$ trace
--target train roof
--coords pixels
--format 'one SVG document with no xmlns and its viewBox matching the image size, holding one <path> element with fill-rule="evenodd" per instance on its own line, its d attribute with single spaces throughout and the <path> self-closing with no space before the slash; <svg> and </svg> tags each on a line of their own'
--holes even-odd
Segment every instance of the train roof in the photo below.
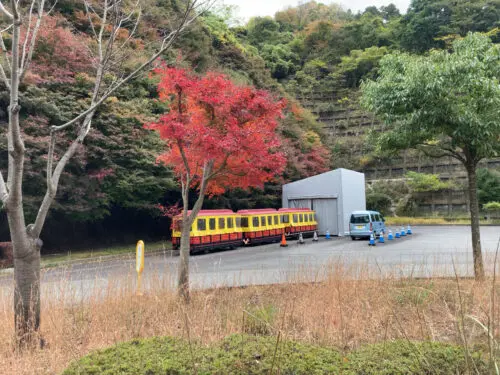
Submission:
<svg viewBox="0 0 500 375">
<path fill-rule="evenodd" d="M 239 214 L 253 215 L 260 214 L 276 214 L 279 212 L 275 209 L 243 209 L 245 210 L 240 210 L 236 212 Z"/>
<path fill-rule="evenodd" d="M 297 212 L 312 212 L 314 211 L 308 208 L 282 208 L 278 210 L 280 211 L 278 212 L 286 212 L 284 213 L 290 212 L 288 213 Z"/>
<path fill-rule="evenodd" d="M 209 209 L 205 210 L 200 210 L 197 216 L 197 217 L 204 216 L 223 216 L 236 215 L 234 214 L 236 213 L 229 209 L 214 209 L 210 210 Z M 176 216 L 176 218 L 180 218 L 183 214 L 180 214 Z M 189 210 L 188 213 L 189 214 L 193 211 Z"/>
</svg>

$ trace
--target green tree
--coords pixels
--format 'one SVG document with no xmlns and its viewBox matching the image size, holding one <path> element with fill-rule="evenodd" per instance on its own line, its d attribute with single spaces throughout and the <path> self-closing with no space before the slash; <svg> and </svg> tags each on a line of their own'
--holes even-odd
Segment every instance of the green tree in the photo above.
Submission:
<svg viewBox="0 0 500 375">
<path fill-rule="evenodd" d="M 500 202 L 500 172 L 483 168 L 477 170 L 477 174 L 478 194 L 479 204 L 483 205 L 489 202 L 493 202 L 495 201 Z"/>
<path fill-rule="evenodd" d="M 407 182 L 411 190 L 415 192 L 425 192 L 438 191 L 451 188 L 451 184 L 440 180 L 438 175 L 434 174 L 419 173 L 411 171 L 406 173 Z"/>
<path fill-rule="evenodd" d="M 439 35 L 441 27 L 448 25 L 451 20 L 451 11 L 449 1 L 421 0 L 412 0 L 407 13 L 401 20 L 400 44 L 403 49 L 414 52 L 422 53 L 432 48 L 442 48 L 444 45 L 443 41 L 434 39 Z"/>
<path fill-rule="evenodd" d="M 461 0 L 457 1 L 445 0 L 412 0 L 408 13 L 402 18 L 399 36 L 400 44 L 403 49 L 414 52 L 422 53 L 432 48 L 443 48 L 445 45 L 442 37 L 451 34 L 466 36 L 468 32 L 486 32 L 500 25 L 500 0 Z"/>
<path fill-rule="evenodd" d="M 498 45 L 494 45 L 488 37 L 480 34 L 469 34 L 466 38 L 453 42 L 453 51 L 432 51 L 429 56 L 415 56 L 399 53 L 386 56 L 381 61 L 378 80 L 366 82 L 362 87 L 364 105 L 384 120 L 388 127 L 387 131 L 379 136 L 378 145 L 381 149 L 398 150 L 409 148 L 419 148 L 431 156 L 437 157 L 450 156 L 460 161 L 467 171 L 471 219 L 474 266 L 476 278 L 480 279 L 484 277 L 479 226 L 479 206 L 477 192 L 477 165 L 482 159 L 495 156 L 500 152 L 500 87 L 498 79 L 500 75 L 500 49 Z"/>
<path fill-rule="evenodd" d="M 400 13 L 397 7 L 392 3 L 388 4 L 390 5 L 380 7 L 380 13 L 384 20 L 387 21 L 391 20 L 391 19 L 400 17 Z"/>
<path fill-rule="evenodd" d="M 377 73 L 377 67 L 380 60 L 388 51 L 387 47 L 378 47 L 374 46 L 363 50 L 352 50 L 348 56 L 343 56 L 341 59 L 341 63 L 337 65 L 334 77 L 343 77 L 346 87 L 357 87 L 363 78 L 374 78 Z"/>
</svg>

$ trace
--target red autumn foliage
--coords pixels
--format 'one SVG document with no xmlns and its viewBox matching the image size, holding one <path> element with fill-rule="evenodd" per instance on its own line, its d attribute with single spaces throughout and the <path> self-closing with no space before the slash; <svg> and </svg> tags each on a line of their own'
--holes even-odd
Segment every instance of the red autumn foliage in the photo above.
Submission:
<svg viewBox="0 0 500 375">
<path fill-rule="evenodd" d="M 207 193 L 211 195 L 223 193 L 227 188 L 237 188 L 262 187 L 265 182 L 272 180 L 283 172 L 287 160 L 279 150 L 281 143 L 276 131 L 285 104 L 284 100 L 276 101 L 268 92 L 245 86 L 236 86 L 226 75 L 210 72 L 201 78 L 188 70 L 161 66 L 154 71 L 161 77 L 158 89 L 161 100 L 166 101 L 170 104 L 170 112 L 161 116 L 157 122 L 146 125 L 150 129 L 157 130 L 162 138 L 168 142 L 168 150 L 159 156 L 158 160 L 172 166 L 177 176 L 185 182 L 186 168 L 181 153 L 181 148 L 185 153 L 192 180 L 191 187 L 199 187 L 203 174 L 203 167 L 209 161 L 213 162 L 213 175 L 208 182 Z"/>
<path fill-rule="evenodd" d="M 179 205 L 179 201 L 174 205 L 168 206 L 164 206 L 160 204 L 158 204 L 155 206 L 159 211 L 161 215 L 167 217 L 172 218 L 177 216 L 182 213 L 182 209 Z"/>
<path fill-rule="evenodd" d="M 92 67 L 92 59 L 88 45 L 89 43 L 88 38 L 80 34 L 74 32 L 69 28 L 64 25 L 66 21 L 63 17 L 45 16 L 43 19 L 37 35 L 37 41 L 30 69 L 30 80 L 36 83 L 69 83 L 74 81 L 75 74 L 79 72 L 86 72 Z M 22 31 L 21 43 L 24 43 L 26 36 L 26 30 Z M 28 39 L 32 36 L 30 32 Z"/>
</svg>

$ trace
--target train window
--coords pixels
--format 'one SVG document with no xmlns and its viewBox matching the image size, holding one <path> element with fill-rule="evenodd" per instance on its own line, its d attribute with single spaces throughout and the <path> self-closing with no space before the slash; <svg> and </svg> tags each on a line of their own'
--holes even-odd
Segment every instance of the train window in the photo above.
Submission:
<svg viewBox="0 0 500 375">
<path fill-rule="evenodd" d="M 282 223 L 289 223 L 289 216 L 287 213 L 286 215 L 282 215 Z"/>
<path fill-rule="evenodd" d="M 274 215 L 274 225 L 278 225 L 279 223 L 279 217 L 278 215 Z"/>
<path fill-rule="evenodd" d="M 248 228 L 249 224 L 248 217 L 243 217 L 241 218 L 236 218 L 237 227 L 239 227 Z M 238 222 L 239 220 L 239 224 L 238 226 Z"/>
<path fill-rule="evenodd" d="M 211 230 L 215 230 L 216 228 L 216 222 L 215 218 L 210 218 L 209 221 L 209 229 Z"/>
<path fill-rule="evenodd" d="M 231 228 L 235 227 L 233 225 L 233 218 L 229 217 L 228 219 L 227 217 L 227 228 Z"/>
<path fill-rule="evenodd" d="M 219 218 L 219 229 L 225 229 L 225 218 Z"/>
<path fill-rule="evenodd" d="M 266 226 L 266 218 L 267 217 L 263 216 L 261 218 L 261 226 Z"/>
<path fill-rule="evenodd" d="M 198 219 L 197 222 L 197 227 L 199 231 L 203 231 L 206 230 L 206 219 Z"/>
<path fill-rule="evenodd" d="M 309 221 L 311 222 L 315 221 L 313 219 L 313 214 L 309 214 Z"/>
<path fill-rule="evenodd" d="M 299 217 L 299 221 L 302 222 L 303 222 L 303 214 L 300 214 Z"/>
<path fill-rule="evenodd" d="M 253 227 L 259 227 L 259 218 L 257 217 L 253 217 L 252 220 Z"/>
<path fill-rule="evenodd" d="M 293 222 L 296 223 L 298 222 L 298 215 L 297 214 L 293 214 Z"/>
<path fill-rule="evenodd" d="M 267 219 L 268 224 L 269 226 L 273 224 L 272 216 L 268 216 Z"/>
</svg>

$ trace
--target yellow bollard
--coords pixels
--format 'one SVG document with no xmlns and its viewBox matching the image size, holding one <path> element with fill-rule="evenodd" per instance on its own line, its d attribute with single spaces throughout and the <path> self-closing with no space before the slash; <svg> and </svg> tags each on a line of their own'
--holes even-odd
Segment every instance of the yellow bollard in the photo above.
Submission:
<svg viewBox="0 0 500 375">
<path fill-rule="evenodd" d="M 137 244 L 136 247 L 136 269 L 138 278 L 137 279 L 137 295 L 142 295 L 141 288 L 141 278 L 144 267 L 144 252 L 145 248 L 144 243 L 141 239 Z"/>
</svg>

